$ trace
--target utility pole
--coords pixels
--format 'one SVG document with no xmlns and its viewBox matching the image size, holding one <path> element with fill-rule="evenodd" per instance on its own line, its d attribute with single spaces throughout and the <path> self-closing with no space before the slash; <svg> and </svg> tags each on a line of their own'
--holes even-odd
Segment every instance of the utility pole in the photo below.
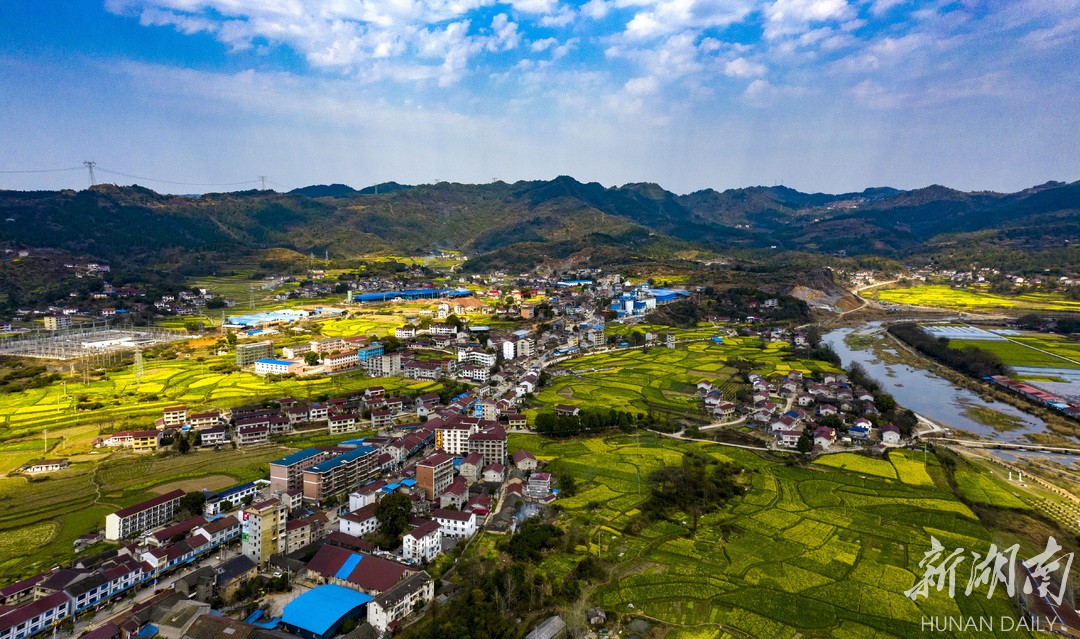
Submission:
<svg viewBox="0 0 1080 639">
<path fill-rule="evenodd" d="M 83 164 L 87 167 L 89 175 L 89 184 L 91 187 L 96 184 L 94 170 L 95 165 L 96 167 L 96 161 L 84 161 Z"/>
</svg>

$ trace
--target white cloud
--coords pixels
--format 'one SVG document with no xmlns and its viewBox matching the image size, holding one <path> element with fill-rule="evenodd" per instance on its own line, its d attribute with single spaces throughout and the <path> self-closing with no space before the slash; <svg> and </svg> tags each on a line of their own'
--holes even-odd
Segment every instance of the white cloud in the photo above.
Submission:
<svg viewBox="0 0 1080 639">
<path fill-rule="evenodd" d="M 547 38 L 535 41 L 530 45 L 530 49 L 534 52 L 542 52 L 558 44 L 558 40 L 553 37 Z"/>
<path fill-rule="evenodd" d="M 889 12 L 894 7 L 906 3 L 908 0 L 874 0 L 871 4 L 870 11 L 873 16 L 879 17 Z"/>
<path fill-rule="evenodd" d="M 774 39 L 789 35 L 801 33 L 807 30 L 810 24 L 828 21 L 841 21 L 854 15 L 854 11 L 845 0 L 776 0 L 764 10 L 767 18 L 765 33 L 766 39 Z"/>
<path fill-rule="evenodd" d="M 508 3 L 513 7 L 515 11 L 531 14 L 548 14 L 553 13 L 558 5 L 558 0 L 508 0 Z"/>
<path fill-rule="evenodd" d="M 606 17 L 610 10 L 610 3 L 604 0 L 588 0 L 590 1 L 581 6 L 580 10 L 582 14 L 590 18 L 598 20 Z"/>
<path fill-rule="evenodd" d="M 106 8 L 113 13 L 136 16 L 146 25 L 172 26 L 183 33 L 207 32 L 234 50 L 249 49 L 262 41 L 286 45 L 301 54 L 314 67 L 355 73 L 366 79 L 382 79 L 385 69 L 416 66 L 416 58 L 427 60 L 441 56 L 441 72 L 406 73 L 404 77 L 426 79 L 436 74 L 442 82 L 453 81 L 461 76 L 474 56 L 481 51 L 504 51 L 516 47 L 520 37 L 516 24 L 501 14 L 491 26 L 493 35 L 471 32 L 469 14 L 479 8 L 495 4 L 495 0 L 366 0 L 314 3 L 297 0 L 107 0 Z M 520 0 L 522 10 L 548 11 L 557 8 L 557 0 Z"/>
<path fill-rule="evenodd" d="M 724 71 L 725 75 L 732 77 L 746 78 L 765 75 L 767 69 L 764 65 L 749 61 L 742 57 L 739 57 L 727 62 L 724 67 Z"/>
<path fill-rule="evenodd" d="M 625 83 L 624 88 L 626 92 L 632 95 L 643 95 L 655 93 L 659 87 L 659 81 L 653 76 L 644 76 L 631 79 Z"/>
<path fill-rule="evenodd" d="M 540 26 L 552 28 L 561 28 L 566 26 L 574 21 L 577 15 L 573 10 L 565 6 L 560 6 L 558 11 L 553 14 L 542 16 L 538 21 Z"/>
</svg>

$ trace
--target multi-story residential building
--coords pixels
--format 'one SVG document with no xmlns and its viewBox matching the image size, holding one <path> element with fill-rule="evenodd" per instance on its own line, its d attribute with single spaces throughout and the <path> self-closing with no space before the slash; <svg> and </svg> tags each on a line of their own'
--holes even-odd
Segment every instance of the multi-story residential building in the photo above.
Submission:
<svg viewBox="0 0 1080 639">
<path fill-rule="evenodd" d="M 328 431 L 330 435 L 355 432 L 358 428 L 356 416 L 351 414 L 343 414 L 339 415 L 328 415 Z"/>
<path fill-rule="evenodd" d="M 312 422 L 327 421 L 329 414 L 329 410 L 328 406 L 321 404 L 314 404 L 308 408 L 307 421 Z"/>
<path fill-rule="evenodd" d="M 403 375 L 408 378 L 413 379 L 421 379 L 436 380 L 441 378 L 443 374 L 443 370 L 441 366 L 435 362 L 423 361 L 412 361 L 403 366 Z"/>
<path fill-rule="evenodd" d="M 486 463 L 505 463 L 507 454 L 507 437 L 505 431 L 499 427 L 495 427 L 483 431 L 471 434 L 468 438 L 467 448 L 469 453 L 478 453 L 484 457 Z"/>
<path fill-rule="evenodd" d="M 378 377 L 397 376 L 402 374 L 402 357 L 400 353 L 391 353 L 382 355 L 369 357 L 363 364 L 366 372 L 373 377 Z"/>
<path fill-rule="evenodd" d="M 47 330 L 52 331 L 68 329 L 72 327 L 72 320 L 70 316 L 64 315 L 51 315 L 44 318 L 44 328 Z"/>
<path fill-rule="evenodd" d="M 303 490 L 305 499 L 320 502 L 330 496 L 350 491 L 362 483 L 368 481 L 375 475 L 377 469 L 376 460 L 379 452 L 374 448 L 367 446 L 360 446 L 345 453 L 309 467 L 303 470 Z"/>
<path fill-rule="evenodd" d="M 355 368 L 359 365 L 360 360 L 357 351 L 353 350 L 350 350 L 332 354 L 328 354 L 323 357 L 323 368 L 325 372 L 330 373 L 338 372 Z"/>
<path fill-rule="evenodd" d="M 240 446 L 263 444 L 269 442 L 270 429 L 269 425 L 251 425 L 249 426 L 242 426 L 237 428 L 237 441 Z"/>
<path fill-rule="evenodd" d="M 221 491 L 217 493 L 208 495 L 203 507 L 205 515 L 209 517 L 219 515 L 222 511 L 237 507 L 247 498 L 254 498 L 260 487 L 254 482 L 247 482 Z"/>
<path fill-rule="evenodd" d="M 437 521 L 428 520 L 416 527 L 403 537 L 403 558 L 420 562 L 434 560 L 441 552 L 441 527 Z"/>
<path fill-rule="evenodd" d="M 224 425 L 219 427 L 206 429 L 199 432 L 200 438 L 201 446 L 213 446 L 223 444 L 229 441 L 229 429 Z"/>
<path fill-rule="evenodd" d="M 236 365 L 241 367 L 254 364 L 258 360 L 272 358 L 273 354 L 273 342 L 268 340 L 254 343 L 236 345 Z"/>
<path fill-rule="evenodd" d="M 106 516 L 106 530 L 105 539 L 113 541 L 117 541 L 162 525 L 167 522 L 174 516 L 179 505 L 180 499 L 185 495 L 184 491 L 178 489 L 117 511 Z"/>
<path fill-rule="evenodd" d="M 36 634 L 53 626 L 68 616 L 72 613 L 72 601 L 66 593 L 60 591 L 20 606 L 0 613 L 0 639 L 20 639 Z"/>
<path fill-rule="evenodd" d="M 478 420 L 461 420 L 456 423 L 450 424 L 444 424 L 435 428 L 435 444 L 436 448 L 454 456 L 462 456 L 468 453 L 468 437 L 478 430 Z"/>
<path fill-rule="evenodd" d="M 469 538 L 477 532 L 477 518 L 475 513 L 453 510 L 437 509 L 432 511 L 430 515 L 433 520 L 439 523 L 443 535 L 458 538 Z"/>
<path fill-rule="evenodd" d="M 428 573 L 421 571 L 405 578 L 386 591 L 378 595 L 367 605 L 367 621 L 381 634 L 386 633 L 392 625 L 430 602 L 434 596 L 433 580 Z"/>
<path fill-rule="evenodd" d="M 164 409 L 163 416 L 163 422 L 166 427 L 179 427 L 187 424 L 188 412 L 186 406 L 179 406 Z"/>
<path fill-rule="evenodd" d="M 365 362 L 369 359 L 375 357 L 385 355 L 385 347 L 376 341 L 368 346 L 357 349 L 357 356 L 361 362 Z"/>
<path fill-rule="evenodd" d="M 371 503 L 343 516 L 339 520 L 339 525 L 340 531 L 356 537 L 360 537 L 376 531 L 379 527 L 379 522 L 375 515 L 376 503 Z"/>
<path fill-rule="evenodd" d="M 389 410 L 377 410 L 372 412 L 372 427 L 376 429 L 389 428 L 393 427 L 394 423 L 394 413 Z"/>
<path fill-rule="evenodd" d="M 241 536 L 242 530 L 241 523 L 234 514 L 227 514 L 194 529 L 193 534 L 199 534 L 208 539 L 212 547 L 227 543 Z"/>
<path fill-rule="evenodd" d="M 428 500 L 435 499 L 453 482 L 453 458 L 446 454 L 437 452 L 421 460 L 416 465 L 416 478 L 417 484 L 425 493 Z"/>
<path fill-rule="evenodd" d="M 466 364 L 471 364 L 491 368 L 496 362 L 497 356 L 493 353 L 491 353 L 477 347 L 465 347 L 458 350 L 457 357 L 459 363 Z"/>
<path fill-rule="evenodd" d="M 191 427 L 200 430 L 208 428 L 214 428 L 220 426 L 222 422 L 220 410 L 209 411 L 189 414 L 186 421 Z"/>
<path fill-rule="evenodd" d="M 254 372 L 259 375 L 272 374 L 279 375 L 293 373 L 299 373 L 303 371 L 304 363 L 299 361 L 268 358 L 263 358 L 254 361 Z"/>
<path fill-rule="evenodd" d="M 253 504 L 243 510 L 241 526 L 242 553 L 249 557 L 261 567 L 265 565 L 270 555 L 284 552 L 287 544 L 286 531 L 288 510 L 285 504 L 276 498 L 272 498 Z"/>
<path fill-rule="evenodd" d="M 283 492 L 291 490 L 301 490 L 303 486 L 303 471 L 308 468 L 333 457 L 334 453 L 313 448 L 307 448 L 270 463 L 270 490 Z"/>
<path fill-rule="evenodd" d="M 469 364 L 465 364 L 460 367 L 458 371 L 459 376 L 480 383 L 486 383 L 490 378 L 490 371 L 488 367 Z"/>
</svg>

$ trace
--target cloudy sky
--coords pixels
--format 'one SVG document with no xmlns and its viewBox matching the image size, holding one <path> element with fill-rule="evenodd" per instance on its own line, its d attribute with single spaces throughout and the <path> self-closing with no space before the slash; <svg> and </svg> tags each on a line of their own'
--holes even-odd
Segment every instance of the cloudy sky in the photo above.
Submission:
<svg viewBox="0 0 1080 639">
<path fill-rule="evenodd" d="M 263 175 L 279 190 L 314 183 L 343 182 L 357 187 L 393 179 L 403 183 L 544 179 L 564 174 L 609 185 L 648 180 L 678 192 L 779 183 L 807 191 L 840 192 L 881 185 L 909 188 L 937 183 L 962 189 L 1015 190 L 1050 180 L 1080 180 L 1080 0 L 45 0 L 7 0 L 0 11 L 0 117 L 5 139 L 0 146 L 0 188 L 84 187 L 86 170 L 13 173 L 79 167 L 84 159 L 98 162 L 97 179 L 182 193 L 226 189 L 200 185 L 244 183 Z"/>
</svg>

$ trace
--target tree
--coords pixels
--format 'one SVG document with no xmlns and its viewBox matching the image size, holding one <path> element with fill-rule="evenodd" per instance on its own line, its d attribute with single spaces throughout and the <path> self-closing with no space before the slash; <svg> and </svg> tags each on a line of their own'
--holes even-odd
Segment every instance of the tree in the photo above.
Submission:
<svg viewBox="0 0 1080 639">
<path fill-rule="evenodd" d="M 654 518 L 665 518 L 679 511 L 691 516 L 690 532 L 696 532 L 699 520 L 702 515 L 720 508 L 732 497 L 741 494 L 744 490 L 734 480 L 742 470 L 730 463 L 722 463 L 712 457 L 689 451 L 684 455 L 681 466 L 666 466 L 655 471 L 649 475 L 650 494 L 642 506 L 642 513 Z"/>
<path fill-rule="evenodd" d="M 796 450 L 802 453 L 809 453 L 813 448 L 813 442 L 809 435 L 805 432 L 800 435 L 796 445 Z"/>
<path fill-rule="evenodd" d="M 237 337 L 235 333 L 229 332 L 226 336 L 226 340 L 229 345 L 235 345 L 237 342 Z"/>
<path fill-rule="evenodd" d="M 407 495 L 396 493 L 385 497 L 378 502 L 375 509 L 375 516 L 380 525 L 380 531 L 389 537 L 398 538 L 408 529 L 408 522 L 412 507 L 411 499 Z"/>
<path fill-rule="evenodd" d="M 184 326 L 185 330 L 189 333 L 195 333 L 203 331 L 204 324 L 203 320 L 195 318 L 189 318 L 184 320 Z"/>
<path fill-rule="evenodd" d="M 304 354 L 304 361 L 310 366 L 315 366 L 319 364 L 320 360 L 319 354 L 313 351 L 310 351 Z"/>
<path fill-rule="evenodd" d="M 201 491 L 187 492 L 180 500 L 179 505 L 179 511 L 193 515 L 202 514 L 206 499 L 206 495 Z"/>
</svg>

